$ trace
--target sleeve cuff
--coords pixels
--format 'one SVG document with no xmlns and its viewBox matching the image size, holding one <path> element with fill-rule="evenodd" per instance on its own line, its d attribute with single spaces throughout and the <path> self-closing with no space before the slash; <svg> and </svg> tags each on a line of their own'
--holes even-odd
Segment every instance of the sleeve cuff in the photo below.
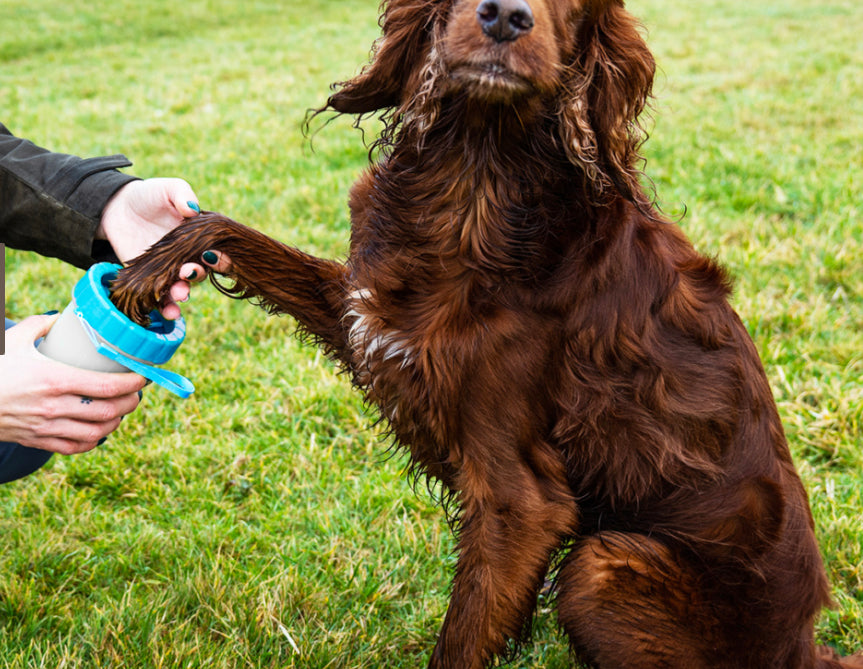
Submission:
<svg viewBox="0 0 863 669">
<path fill-rule="evenodd" d="M 89 255 L 93 262 L 109 261 L 118 262 L 113 249 L 107 241 L 95 239 L 96 234 L 105 206 L 122 187 L 139 178 L 116 171 L 116 167 L 124 167 L 132 164 L 123 156 L 110 156 L 112 157 L 88 159 L 75 172 L 74 178 L 67 178 L 68 193 L 65 198 L 65 205 L 83 215 L 90 223 L 85 230 L 81 230 L 82 235 L 81 242 L 83 246 L 80 251 Z"/>
<path fill-rule="evenodd" d="M 75 165 L 74 169 L 66 170 L 57 176 L 52 185 L 55 190 L 55 196 L 71 208 L 98 222 L 106 204 L 121 187 L 138 178 L 117 171 L 118 168 L 129 167 L 132 163 L 122 154 L 111 156 L 85 159 Z"/>
</svg>

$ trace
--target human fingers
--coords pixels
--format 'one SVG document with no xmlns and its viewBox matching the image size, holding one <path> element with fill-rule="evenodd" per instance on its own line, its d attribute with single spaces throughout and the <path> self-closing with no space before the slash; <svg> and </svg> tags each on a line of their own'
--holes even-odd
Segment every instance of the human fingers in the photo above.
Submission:
<svg viewBox="0 0 863 669">
<path fill-rule="evenodd" d="M 17 441 L 22 445 L 43 450 L 69 455 L 86 452 L 105 442 L 107 438 L 120 424 L 122 418 L 118 418 L 100 423 L 92 423 L 61 418 L 34 427 L 29 433 Z"/>
<path fill-rule="evenodd" d="M 137 391 L 129 394 L 108 398 L 100 398 L 67 394 L 55 399 L 47 411 L 54 415 L 80 422 L 99 425 L 113 422 L 133 412 L 141 401 L 142 394 Z"/>
<path fill-rule="evenodd" d="M 123 417 L 135 409 L 140 401 L 140 394 L 134 394 L 107 400 L 103 400 L 87 397 L 68 395 L 55 396 L 51 395 L 44 396 L 35 404 L 25 402 L 12 418 L 4 421 L 4 436 L 13 441 L 29 447 L 67 454 L 84 452 L 103 442 L 110 433 L 117 429 Z"/>
<path fill-rule="evenodd" d="M 118 398 L 132 394 L 142 390 L 147 383 L 147 379 L 140 375 L 132 372 L 108 373 L 81 369 L 51 361 L 54 366 L 51 377 L 52 395 L 57 396 L 67 395 L 103 399 L 111 399 Z"/>
<path fill-rule="evenodd" d="M 168 293 L 163 298 L 159 306 L 159 312 L 166 320 L 177 320 L 182 314 L 181 308 L 178 303 L 188 302 L 190 291 L 190 287 L 188 283 L 183 280 L 172 285 Z"/>
<path fill-rule="evenodd" d="M 165 320 L 176 320 L 181 317 L 182 313 L 180 306 L 170 296 L 166 296 L 159 306 L 159 312 Z"/>
<path fill-rule="evenodd" d="M 173 284 L 169 290 L 169 295 L 171 300 L 176 303 L 181 303 L 189 300 L 191 287 L 187 281 L 180 281 Z"/>
<path fill-rule="evenodd" d="M 182 265 L 179 274 L 179 279 L 191 283 L 198 283 L 204 280 L 207 274 L 207 269 L 197 263 L 188 262 Z"/>
<path fill-rule="evenodd" d="M 186 263 L 181 268 L 179 273 L 180 279 L 171 286 L 168 292 L 163 298 L 159 308 L 161 315 L 168 320 L 175 320 L 181 316 L 181 308 L 179 304 L 189 301 L 191 289 L 191 283 L 198 283 L 206 277 L 207 271 L 200 265 L 196 263 Z"/>
<path fill-rule="evenodd" d="M 171 286 L 168 293 L 163 299 L 162 303 L 159 308 L 161 314 L 166 318 L 171 320 L 175 320 L 181 316 L 181 310 L 180 303 L 185 303 L 190 299 L 191 289 L 189 282 L 185 281 L 178 281 Z"/>
<path fill-rule="evenodd" d="M 54 398 L 44 403 L 41 419 L 31 426 L 30 433 L 33 446 L 66 454 L 71 454 L 85 452 L 104 442 L 108 435 L 116 430 L 123 418 L 135 410 L 142 399 L 139 391 L 126 395 L 103 399 L 86 396 L 65 395 Z"/>
<path fill-rule="evenodd" d="M 230 272 L 232 265 L 229 257 L 220 251 L 216 250 L 209 250 L 202 253 L 202 260 L 205 265 L 213 271 L 223 274 Z"/>
</svg>

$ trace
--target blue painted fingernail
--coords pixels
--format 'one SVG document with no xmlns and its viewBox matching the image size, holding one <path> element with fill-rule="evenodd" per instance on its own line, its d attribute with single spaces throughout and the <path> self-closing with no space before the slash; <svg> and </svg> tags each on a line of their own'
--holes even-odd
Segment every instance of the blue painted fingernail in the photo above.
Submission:
<svg viewBox="0 0 863 669">
<path fill-rule="evenodd" d="M 197 271 L 195 270 L 193 270 L 188 274 L 187 279 L 192 280 L 196 278 L 197 276 Z"/>
<path fill-rule="evenodd" d="M 187 206 L 197 213 L 200 213 L 201 210 L 199 204 L 193 201 L 187 201 Z"/>
<path fill-rule="evenodd" d="M 209 264 L 215 264 L 218 260 L 218 256 L 214 252 L 210 251 L 206 251 L 201 255 L 204 261 Z"/>
<path fill-rule="evenodd" d="M 44 312 L 44 315 L 55 315 L 59 313 L 59 311 L 55 310 L 50 310 L 46 312 Z"/>
<path fill-rule="evenodd" d="M 107 436 L 102 438 L 97 442 L 97 446 L 101 446 L 102 445 L 107 441 L 108 437 Z"/>
</svg>

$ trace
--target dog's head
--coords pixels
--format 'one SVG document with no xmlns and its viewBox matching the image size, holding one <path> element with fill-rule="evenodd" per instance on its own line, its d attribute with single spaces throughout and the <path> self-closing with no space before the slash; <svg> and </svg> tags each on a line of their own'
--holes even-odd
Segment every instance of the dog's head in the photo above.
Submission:
<svg viewBox="0 0 863 669">
<path fill-rule="evenodd" d="M 355 78 L 341 83 L 326 105 L 339 112 L 360 115 L 385 110 L 399 121 L 408 120 L 421 130 L 431 127 L 440 109 L 449 100 L 465 100 L 514 110 L 523 123 L 526 109 L 541 109 L 544 116 L 557 118 L 558 135 L 571 161 L 582 167 L 599 194 L 615 187 L 631 198 L 637 191 L 639 147 L 644 135 L 637 121 L 651 92 L 655 65 L 634 18 L 624 10 L 622 0 L 388 0 L 383 6 L 382 37 L 377 41 L 370 64 Z"/>
</svg>

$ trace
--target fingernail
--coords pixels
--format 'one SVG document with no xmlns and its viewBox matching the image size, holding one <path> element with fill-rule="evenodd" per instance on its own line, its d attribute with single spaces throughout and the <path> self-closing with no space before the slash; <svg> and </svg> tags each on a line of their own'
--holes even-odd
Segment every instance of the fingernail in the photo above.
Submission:
<svg viewBox="0 0 863 669">
<path fill-rule="evenodd" d="M 199 204 L 193 201 L 187 201 L 187 206 L 197 213 L 200 213 L 201 210 Z"/>
<path fill-rule="evenodd" d="M 44 315 L 55 315 L 59 313 L 59 311 L 55 310 L 50 310 L 46 312 L 44 312 Z"/>
<path fill-rule="evenodd" d="M 218 262 L 218 257 L 215 252 L 210 251 L 206 251 L 201 255 L 204 261 L 209 264 L 214 264 Z"/>
<path fill-rule="evenodd" d="M 197 272 L 196 270 L 192 270 L 188 275 L 186 278 L 189 280 L 192 280 L 196 278 L 197 276 Z"/>
<path fill-rule="evenodd" d="M 107 436 L 102 438 L 97 442 L 97 446 L 101 446 L 102 445 L 107 441 L 108 437 Z"/>
<path fill-rule="evenodd" d="M 139 401 L 143 399 L 143 391 L 141 390 L 139 390 L 137 394 L 138 394 L 139 400 Z"/>
</svg>

